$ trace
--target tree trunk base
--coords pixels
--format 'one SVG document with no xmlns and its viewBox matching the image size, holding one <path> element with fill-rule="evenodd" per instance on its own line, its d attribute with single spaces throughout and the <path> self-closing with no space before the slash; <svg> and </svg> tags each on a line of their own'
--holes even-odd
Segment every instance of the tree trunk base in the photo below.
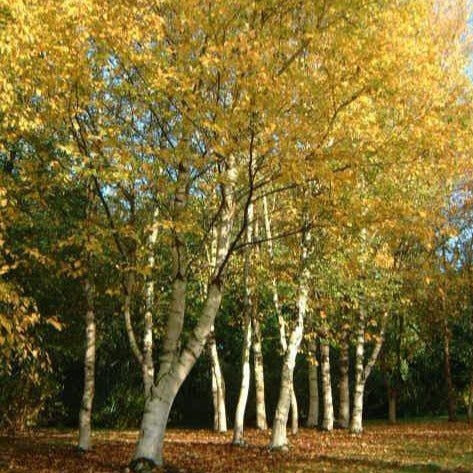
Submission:
<svg viewBox="0 0 473 473">
<path fill-rule="evenodd" d="M 129 472 L 138 473 L 157 473 L 163 470 L 162 466 L 158 465 L 153 461 L 149 459 L 143 458 L 135 459 L 131 462 L 127 473 Z"/>
<path fill-rule="evenodd" d="M 248 446 L 247 442 L 243 439 L 237 439 L 232 441 L 232 446 L 243 448 Z"/>
<path fill-rule="evenodd" d="M 354 435 L 359 435 L 363 433 L 363 428 L 361 427 L 358 427 L 354 428 L 350 428 L 350 433 Z"/>
<path fill-rule="evenodd" d="M 285 445 L 276 446 L 270 445 L 269 448 L 272 451 L 288 452 L 290 448 L 289 444 L 283 444 Z"/>
<path fill-rule="evenodd" d="M 349 425 L 349 423 L 347 422 L 343 422 L 339 421 L 334 423 L 334 428 L 336 429 L 340 429 L 344 430 L 348 429 Z"/>
</svg>

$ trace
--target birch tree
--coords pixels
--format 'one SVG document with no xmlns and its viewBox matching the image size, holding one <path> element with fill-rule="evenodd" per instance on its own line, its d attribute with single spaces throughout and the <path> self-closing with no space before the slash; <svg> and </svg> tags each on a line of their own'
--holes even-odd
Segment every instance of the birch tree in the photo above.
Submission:
<svg viewBox="0 0 473 473">
<path fill-rule="evenodd" d="M 289 336 L 286 350 L 284 354 L 281 373 L 281 382 L 278 402 L 273 423 L 270 447 L 274 449 L 288 449 L 286 427 L 289 411 L 291 404 L 291 397 L 294 396 L 293 379 L 293 375 L 296 358 L 303 335 L 304 323 L 306 317 L 308 302 L 310 273 L 309 262 L 309 256 L 311 237 L 310 230 L 306 228 L 302 231 L 300 250 L 300 260 L 298 272 L 298 281 L 296 297 L 297 317 L 293 328 Z M 302 219 L 304 228 L 306 223 L 305 216 Z"/>
</svg>

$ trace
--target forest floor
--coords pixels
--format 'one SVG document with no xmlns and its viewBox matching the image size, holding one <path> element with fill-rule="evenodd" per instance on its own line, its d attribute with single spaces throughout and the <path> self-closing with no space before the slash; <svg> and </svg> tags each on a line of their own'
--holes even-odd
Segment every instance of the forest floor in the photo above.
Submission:
<svg viewBox="0 0 473 473">
<path fill-rule="evenodd" d="M 291 449 L 287 452 L 268 452 L 269 432 L 246 431 L 247 447 L 239 448 L 230 446 L 231 433 L 219 434 L 204 430 L 169 430 L 166 437 L 165 446 L 166 473 L 258 473 L 262 472 L 287 473 L 359 473 L 378 472 L 427 473 L 431 472 L 450 473 L 473 473 L 473 425 L 464 423 L 430 422 L 426 423 L 404 423 L 394 426 L 370 423 L 360 437 L 341 431 L 326 433 L 302 428 L 297 436 L 290 437 Z M 128 431 L 101 431 L 94 434 L 94 449 L 83 456 L 75 450 L 75 432 L 48 429 L 35 431 L 29 434 L 12 436 L 0 435 L 0 472 L 25 473 L 123 473 L 132 454 L 137 433 Z"/>
</svg>

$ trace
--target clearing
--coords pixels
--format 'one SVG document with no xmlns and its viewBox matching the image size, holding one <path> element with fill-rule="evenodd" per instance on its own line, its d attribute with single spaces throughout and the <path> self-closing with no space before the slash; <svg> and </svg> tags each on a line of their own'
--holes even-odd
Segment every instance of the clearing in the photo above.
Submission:
<svg viewBox="0 0 473 473">
<path fill-rule="evenodd" d="M 269 440 L 269 432 L 259 432 L 252 429 L 246 431 L 247 447 L 237 448 L 230 445 L 232 433 L 218 434 L 205 430 L 168 430 L 165 446 L 166 472 L 179 473 L 248 473 L 271 472 L 303 473 L 410 472 L 473 473 L 473 425 L 465 423 L 429 422 L 425 423 L 402 423 L 396 426 L 369 424 L 362 436 L 354 436 L 342 431 L 327 433 L 302 428 L 298 436 L 290 437 L 291 447 L 289 452 L 270 452 L 266 447 Z M 68 473 L 77 472 L 100 473 L 123 473 L 132 454 L 137 433 L 129 431 L 101 431 L 94 433 L 94 449 L 83 456 L 75 450 L 76 431 L 38 430 L 27 434 L 15 436 L 0 435 L 0 471 L 18 473 Z"/>
</svg>

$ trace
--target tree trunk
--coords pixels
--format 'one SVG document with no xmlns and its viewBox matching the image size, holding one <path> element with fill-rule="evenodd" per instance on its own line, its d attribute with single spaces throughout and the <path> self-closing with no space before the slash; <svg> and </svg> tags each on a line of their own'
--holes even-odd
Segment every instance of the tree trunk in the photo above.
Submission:
<svg viewBox="0 0 473 473">
<path fill-rule="evenodd" d="M 145 397 L 149 397 L 151 389 L 154 383 L 154 376 L 153 347 L 153 335 L 152 331 L 153 327 L 153 320 L 151 311 L 147 310 L 144 317 L 144 326 L 143 349 L 143 355 L 142 370 L 143 382 Z"/>
<path fill-rule="evenodd" d="M 86 313 L 85 317 L 86 327 L 86 348 L 84 362 L 84 384 L 82 400 L 79 416 L 79 434 L 78 449 L 85 451 L 89 450 L 91 445 L 91 421 L 92 407 L 94 395 L 95 379 L 96 336 L 96 328 L 94 308 L 94 288 L 89 278 L 85 278 L 84 284 L 84 288 L 86 300 Z"/>
<path fill-rule="evenodd" d="M 318 369 L 316 355 L 316 339 L 311 339 L 309 343 L 308 370 L 309 398 L 309 407 L 307 421 L 307 427 L 314 428 L 318 426 L 319 420 L 319 401 L 318 378 Z"/>
<path fill-rule="evenodd" d="M 145 287 L 145 304 L 144 325 L 143 342 L 142 369 L 145 398 L 150 395 L 150 391 L 154 383 L 153 341 L 153 313 L 155 301 L 155 285 L 153 276 L 153 272 L 155 268 L 155 249 L 158 233 L 158 226 L 155 224 L 149 235 L 147 243 L 148 254 L 148 258 L 147 262 L 150 273 L 146 278 Z M 157 208 L 154 213 L 153 223 L 158 222 L 158 213 L 159 209 Z"/>
<path fill-rule="evenodd" d="M 243 436 L 244 428 L 244 420 L 249 391 L 251 374 L 250 369 L 250 355 L 252 340 L 252 327 L 251 316 L 253 312 L 253 304 L 252 285 L 250 279 L 251 275 L 250 250 L 250 246 L 253 240 L 252 231 L 252 225 L 248 224 L 246 231 L 246 242 L 248 245 L 245 252 L 244 271 L 244 323 L 243 332 L 244 334 L 242 352 L 242 375 L 239 396 L 235 415 L 233 437 L 233 445 L 244 445 L 244 440 Z M 247 212 L 247 218 L 250 223 L 253 219 L 253 205 L 249 204 Z"/>
<path fill-rule="evenodd" d="M 273 301 L 278 320 L 280 339 L 280 343 L 283 355 L 285 355 L 287 350 L 286 323 L 282 314 L 279 303 L 279 297 L 276 277 L 273 276 L 271 280 L 272 284 Z M 274 259 L 274 252 L 272 238 L 271 225 L 266 196 L 263 199 L 263 209 L 266 237 L 268 241 L 268 248 L 271 265 L 273 265 Z M 297 434 L 298 430 L 298 413 L 297 398 L 294 391 L 294 387 L 291 386 L 290 400 L 291 420 L 291 430 L 293 434 Z M 309 242 L 310 236 L 308 233 L 302 238 L 306 238 Z M 307 256 L 307 249 L 305 246 L 302 251 Z M 303 243 L 304 246 L 307 243 Z"/>
<path fill-rule="evenodd" d="M 209 341 L 209 349 L 211 361 L 212 387 L 214 414 L 214 430 L 222 433 L 227 431 L 226 409 L 225 402 L 225 384 L 219 361 L 218 353 L 214 330 L 212 329 Z"/>
<path fill-rule="evenodd" d="M 180 356 L 173 359 L 166 371 L 160 370 L 157 378 L 158 380 L 151 390 L 151 395 L 146 402 L 137 445 L 131 466 L 134 472 L 150 472 L 155 465 L 162 465 L 162 450 L 165 430 L 170 410 L 179 389 L 200 355 L 207 340 L 222 298 L 221 284 L 217 282 L 212 282 L 209 287 L 201 318 L 197 326 L 192 333 Z"/>
<path fill-rule="evenodd" d="M 452 377 L 451 368 L 450 342 L 451 338 L 451 334 L 445 314 L 444 317 L 444 329 L 443 333 L 444 343 L 444 371 L 446 382 L 447 391 L 448 411 L 448 420 L 452 422 L 456 421 L 456 399 L 454 386 Z"/>
<path fill-rule="evenodd" d="M 299 419 L 298 418 L 298 407 L 297 398 L 294 387 L 294 382 L 292 386 L 291 399 L 291 433 L 295 436 L 298 432 Z"/>
<path fill-rule="evenodd" d="M 287 446 L 287 435 L 286 428 L 291 402 L 291 398 L 293 394 L 293 373 L 297 354 L 300 343 L 302 339 L 303 328 L 301 320 L 294 329 L 291 335 L 284 359 L 282 369 L 280 390 L 278 402 L 273 423 L 271 443 L 269 448 L 278 449 L 285 449 Z"/>
<path fill-rule="evenodd" d="M 355 381 L 352 416 L 350 426 L 350 431 L 353 433 L 361 433 L 362 431 L 363 399 L 365 382 L 364 377 L 364 362 L 365 326 L 364 315 L 360 314 L 360 323 L 357 334 L 355 358 Z"/>
<path fill-rule="evenodd" d="M 357 334 L 355 362 L 355 390 L 354 395 L 352 416 L 350 424 L 350 431 L 353 433 L 361 433 L 363 429 L 362 423 L 363 413 L 363 400 L 366 381 L 369 377 L 372 370 L 378 358 L 383 345 L 386 326 L 388 318 L 388 311 L 383 314 L 380 325 L 380 332 L 366 366 L 364 365 L 365 347 L 365 314 L 361 311 L 359 326 Z"/>
<path fill-rule="evenodd" d="M 252 322 L 253 322 L 253 345 L 254 367 L 255 386 L 256 404 L 256 427 L 260 430 L 267 430 L 267 422 L 265 402 L 264 368 L 262 351 L 261 330 L 260 323 L 256 314 L 254 314 Z"/>
<path fill-rule="evenodd" d="M 339 383 L 339 409 L 338 413 L 337 426 L 342 429 L 347 429 L 349 425 L 350 415 L 350 404 L 349 381 L 349 346 L 347 337 L 345 334 L 340 348 L 339 369 L 340 378 Z"/>
<path fill-rule="evenodd" d="M 216 224 L 217 232 L 217 239 L 215 264 L 209 282 L 205 300 L 201 315 L 184 348 L 180 349 L 183 314 L 176 308 L 185 308 L 185 300 L 180 301 L 172 300 L 163 343 L 163 353 L 160 359 L 161 364 L 156 383 L 151 390 L 151 395 L 146 401 L 140 432 L 133 459 L 130 466 L 135 473 L 150 472 L 155 465 L 163 465 L 162 453 L 165 430 L 170 410 L 179 389 L 202 352 L 214 323 L 215 318 L 221 303 L 223 278 L 232 250 L 231 237 L 236 208 L 234 191 L 237 175 L 234 156 L 229 156 L 227 163 L 224 182 L 220 185 L 223 197 L 220 216 Z M 175 274 L 175 282 L 184 276 L 183 268 L 180 264 L 182 253 L 174 248 Z M 185 196 L 179 185 L 176 194 L 176 203 L 185 202 Z M 182 288 L 179 283 L 177 288 L 173 285 L 173 298 L 180 294 Z M 184 283 L 184 300 L 186 295 Z M 186 183 L 186 193 L 189 190 Z"/>
<path fill-rule="evenodd" d="M 250 355 L 252 332 L 250 317 L 246 314 L 244 325 L 244 336 L 242 354 L 242 375 L 239 396 L 235 416 L 233 438 L 233 444 L 238 445 L 243 445 L 244 443 L 243 435 L 244 427 L 244 420 L 250 384 Z"/>
<path fill-rule="evenodd" d="M 308 297 L 308 286 L 310 275 L 307 262 L 309 249 L 310 237 L 310 232 L 303 232 L 301 248 L 301 271 L 299 281 L 297 305 L 298 309 L 298 315 L 296 324 L 289 338 L 289 342 L 284 357 L 281 376 L 281 381 L 279 397 L 272 428 L 272 436 L 270 444 L 270 448 L 277 449 L 283 449 L 287 448 L 287 435 L 286 428 L 291 401 L 291 397 L 295 398 L 293 387 L 293 374 L 297 355 L 303 334 L 304 322 L 306 314 Z"/>
<path fill-rule="evenodd" d="M 333 431 L 334 417 L 331 382 L 330 365 L 330 345 L 324 340 L 320 343 L 321 357 L 321 368 L 322 380 L 323 402 L 323 412 L 322 429 L 328 431 Z"/>
</svg>

